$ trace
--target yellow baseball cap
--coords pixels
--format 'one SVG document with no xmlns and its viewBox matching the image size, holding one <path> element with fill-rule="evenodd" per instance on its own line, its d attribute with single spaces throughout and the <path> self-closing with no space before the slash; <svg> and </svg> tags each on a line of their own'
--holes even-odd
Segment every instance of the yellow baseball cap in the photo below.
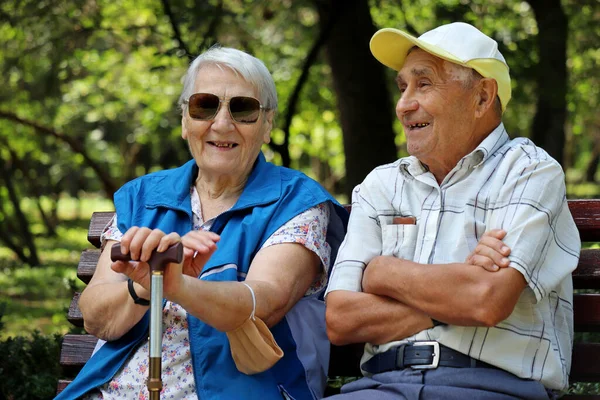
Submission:
<svg viewBox="0 0 600 400">
<path fill-rule="evenodd" d="M 450 62 L 473 69 L 480 73 L 483 77 L 496 79 L 498 87 L 498 95 L 504 112 L 511 97 L 511 85 L 508 65 L 499 50 L 497 42 L 468 23 L 456 22 L 438 27 L 423 34 L 417 38 L 401 30 L 390 28 L 381 29 L 374 34 L 370 42 L 370 49 L 375 58 L 385 65 L 397 71 L 401 70 L 410 49 L 416 46 L 427 52 Z"/>
</svg>

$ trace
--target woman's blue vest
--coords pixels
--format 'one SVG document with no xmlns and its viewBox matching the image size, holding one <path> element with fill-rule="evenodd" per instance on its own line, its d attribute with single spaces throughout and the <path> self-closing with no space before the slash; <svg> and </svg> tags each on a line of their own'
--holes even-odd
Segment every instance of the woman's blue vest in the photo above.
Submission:
<svg viewBox="0 0 600 400">
<path fill-rule="evenodd" d="M 282 399 L 284 393 L 294 399 L 321 399 L 325 387 L 329 357 L 329 345 L 325 329 L 323 292 L 302 298 L 283 319 L 271 329 L 277 342 L 284 352 L 284 357 L 270 369 L 262 373 L 249 376 L 239 372 L 234 365 L 226 335 L 188 314 L 190 343 L 196 388 L 199 399 Z M 331 260 L 334 260 L 346 229 L 348 214 L 318 183 L 299 172 L 268 163 L 260 153 L 242 194 L 233 208 L 217 217 L 211 230 L 221 235 L 218 248 L 203 269 L 199 279 L 214 281 L 244 280 L 253 258 L 264 242 L 280 227 L 296 215 L 323 202 L 329 202 L 331 211 L 327 240 L 332 249 Z M 190 189 L 199 171 L 192 159 L 180 168 L 162 171 L 141 177 L 126 184 L 114 195 L 119 228 L 123 233 L 133 226 L 143 226 L 183 235 L 192 229 Z M 139 344 L 148 338 L 149 311 L 130 331 L 118 340 L 108 342 L 98 350 L 86 364 L 74 381 L 60 395 L 56 399 L 75 399 L 112 379 Z"/>
</svg>

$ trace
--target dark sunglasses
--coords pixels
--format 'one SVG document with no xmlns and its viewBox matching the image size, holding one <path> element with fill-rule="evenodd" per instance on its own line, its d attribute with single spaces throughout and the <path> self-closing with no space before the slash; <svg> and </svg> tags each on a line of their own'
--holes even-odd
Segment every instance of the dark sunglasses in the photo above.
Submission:
<svg viewBox="0 0 600 400">
<path fill-rule="evenodd" d="M 254 123 L 259 119 L 261 109 L 267 109 L 260 104 L 259 100 L 251 97 L 241 96 L 236 96 L 232 97 L 228 100 L 222 100 L 216 95 L 209 93 L 196 93 L 183 103 L 188 104 L 188 112 L 191 118 L 199 120 L 212 120 L 217 114 L 222 103 L 228 103 L 230 116 L 237 123 L 249 124 Z"/>
</svg>

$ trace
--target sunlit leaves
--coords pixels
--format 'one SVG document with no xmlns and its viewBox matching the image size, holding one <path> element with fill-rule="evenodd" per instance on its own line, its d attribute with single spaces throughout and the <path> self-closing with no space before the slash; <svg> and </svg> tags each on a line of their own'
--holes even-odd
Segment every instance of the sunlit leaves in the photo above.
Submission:
<svg viewBox="0 0 600 400">
<path fill-rule="evenodd" d="M 95 159 L 106 167 L 115 179 L 122 181 L 146 170 L 175 165 L 189 157 L 180 135 L 180 116 L 175 104 L 181 88 L 180 80 L 189 62 L 182 49 L 183 44 L 194 55 L 216 42 L 249 51 L 265 62 L 276 82 L 280 105 L 276 124 L 280 129 L 288 112 L 288 101 L 295 88 L 306 57 L 320 32 L 314 0 L 267 0 L 256 2 L 241 0 L 169 0 L 173 20 L 169 19 L 162 2 L 154 0 L 129 1 L 83 0 L 25 1 L 9 0 L 0 3 L 0 15 L 8 16 L 0 21 L 0 70 L 4 79 L 0 91 L 0 109 L 14 111 L 17 115 L 81 140 Z M 505 116 L 505 123 L 513 135 L 527 135 L 535 109 L 537 91 L 534 82 L 534 67 L 538 61 L 535 18 L 527 2 L 520 0 L 418 0 L 410 1 L 374 0 L 370 3 L 373 20 L 378 27 L 393 27 L 421 33 L 442 23 L 457 19 L 470 22 L 497 39 L 511 68 L 513 79 L 513 100 Z M 321 54 L 310 70 L 308 81 L 302 89 L 289 132 L 292 166 L 320 178 L 324 163 L 335 181 L 344 176 L 342 136 L 330 69 Z M 566 0 L 562 3 L 570 19 L 568 62 L 569 73 L 568 126 L 574 135 L 583 139 L 572 142 L 582 152 L 588 151 L 598 124 L 597 112 L 600 87 L 597 71 L 600 63 L 598 11 L 593 0 Z M 35 157 L 58 180 L 75 170 L 94 181 L 94 174 L 87 170 L 80 156 L 74 157 L 70 148 L 56 139 L 8 121 L 0 121 L 0 136 L 8 138 L 19 155 Z M 401 156 L 405 139 L 400 126 L 395 123 L 396 143 Z M 274 129 L 273 143 L 283 143 L 283 131 Z M 179 29 L 181 44 L 174 35 L 173 24 Z M 280 163 L 276 154 L 269 153 L 268 157 Z M 390 92 L 397 92 L 390 78 Z"/>
</svg>

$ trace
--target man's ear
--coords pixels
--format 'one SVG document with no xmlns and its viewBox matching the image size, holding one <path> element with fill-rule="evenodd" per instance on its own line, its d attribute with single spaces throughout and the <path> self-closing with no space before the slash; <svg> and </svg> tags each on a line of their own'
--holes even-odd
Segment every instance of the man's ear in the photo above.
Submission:
<svg viewBox="0 0 600 400">
<path fill-rule="evenodd" d="M 497 95 L 498 88 L 497 83 L 494 79 L 490 78 L 483 78 L 477 82 L 477 97 L 476 112 L 476 116 L 481 117 L 486 114 L 488 110 L 492 109 Z"/>
</svg>

